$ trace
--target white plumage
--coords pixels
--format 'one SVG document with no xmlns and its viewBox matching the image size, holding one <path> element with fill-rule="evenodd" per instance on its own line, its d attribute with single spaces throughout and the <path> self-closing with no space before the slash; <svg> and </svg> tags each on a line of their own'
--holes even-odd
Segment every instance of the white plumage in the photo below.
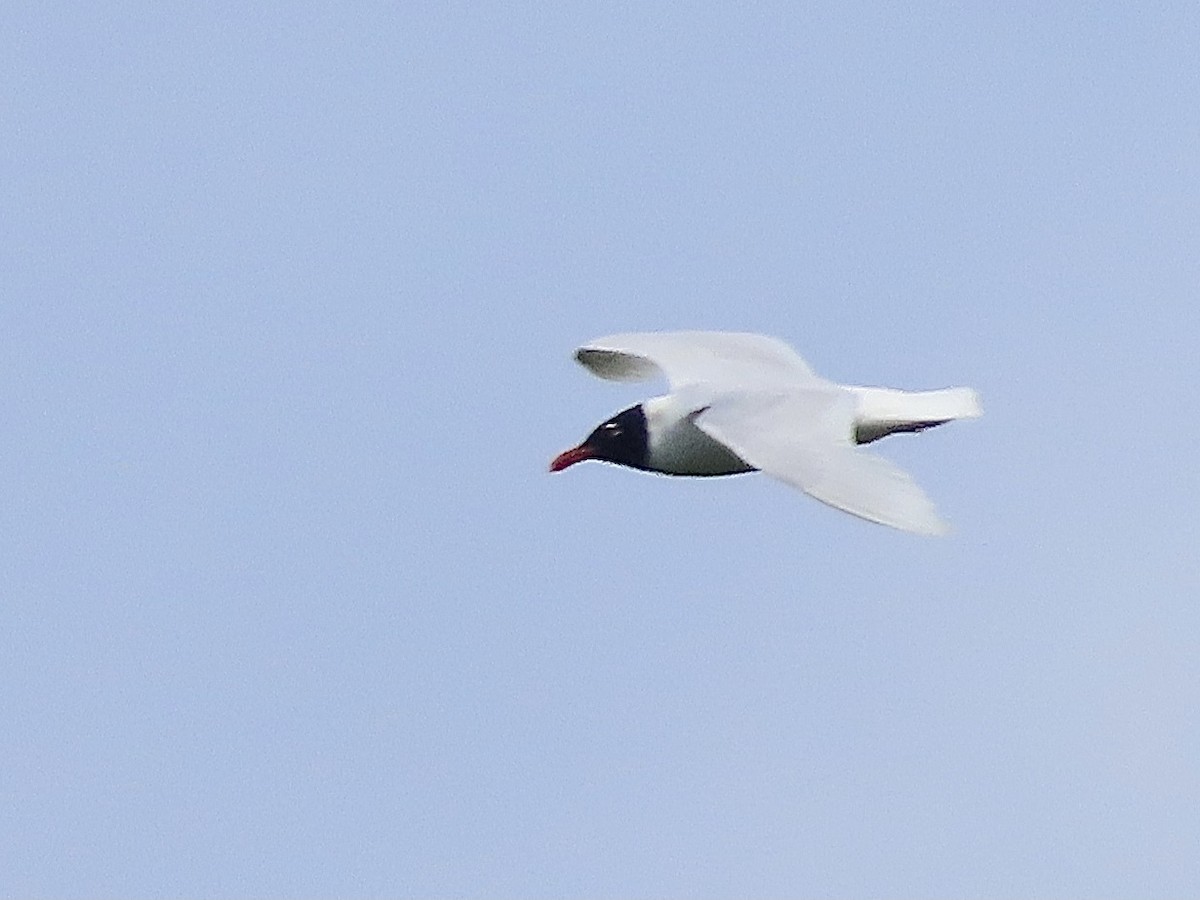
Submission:
<svg viewBox="0 0 1200 900">
<path fill-rule="evenodd" d="M 918 534 L 943 534 L 947 529 L 929 500 L 908 474 L 883 458 L 857 446 L 896 432 L 917 431 L 956 419 L 979 417 L 981 410 L 976 393 L 967 387 L 915 392 L 887 388 L 844 386 L 822 379 L 783 341 L 755 334 L 709 332 L 618 334 L 591 341 L 576 351 L 577 360 L 599 377 L 619 381 L 643 381 L 663 376 L 672 393 L 646 401 L 597 428 L 586 442 L 559 456 L 551 466 L 555 471 L 584 459 L 595 458 L 674 475 L 720 475 L 759 470 L 801 490 L 823 502 L 868 520 Z M 628 435 L 635 421 L 644 423 L 644 435 Z"/>
</svg>

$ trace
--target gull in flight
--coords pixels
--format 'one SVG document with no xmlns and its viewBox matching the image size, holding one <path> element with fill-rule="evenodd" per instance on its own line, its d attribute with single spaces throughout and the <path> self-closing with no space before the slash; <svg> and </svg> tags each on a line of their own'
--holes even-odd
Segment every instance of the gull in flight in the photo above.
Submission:
<svg viewBox="0 0 1200 900">
<path fill-rule="evenodd" d="M 671 392 L 626 409 L 596 427 L 583 442 L 559 455 L 549 465 L 553 473 L 586 460 L 597 460 L 668 475 L 715 476 L 761 471 L 833 507 L 877 523 L 920 534 L 941 535 L 948 530 L 928 498 L 909 475 L 890 462 L 859 447 L 898 432 L 918 432 L 953 420 L 979 417 L 982 413 L 976 391 L 963 387 L 921 391 L 839 385 L 817 376 L 801 357 L 779 339 L 755 334 L 693 331 L 669 333 L 631 333 L 595 339 L 577 350 L 574 357 L 593 374 L 608 380 L 633 382 L 665 377 Z"/>
</svg>

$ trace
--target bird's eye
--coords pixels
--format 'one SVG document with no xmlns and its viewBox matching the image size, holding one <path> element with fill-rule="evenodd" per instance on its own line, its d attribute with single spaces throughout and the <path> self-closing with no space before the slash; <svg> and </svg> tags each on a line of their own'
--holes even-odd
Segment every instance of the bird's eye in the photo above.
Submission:
<svg viewBox="0 0 1200 900">
<path fill-rule="evenodd" d="M 616 423 L 609 422 L 604 425 L 603 429 L 606 435 L 610 437 L 618 436 L 621 432 L 621 426 Z"/>
</svg>

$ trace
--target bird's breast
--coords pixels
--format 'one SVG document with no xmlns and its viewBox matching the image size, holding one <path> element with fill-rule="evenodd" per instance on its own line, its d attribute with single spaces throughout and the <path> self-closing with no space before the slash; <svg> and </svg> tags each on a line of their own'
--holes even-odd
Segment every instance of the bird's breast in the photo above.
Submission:
<svg viewBox="0 0 1200 900">
<path fill-rule="evenodd" d="M 692 417 L 688 416 L 650 433 L 647 463 L 650 470 L 675 475 L 698 476 L 720 476 L 756 471 L 723 444 L 709 436 L 693 423 Z"/>
</svg>

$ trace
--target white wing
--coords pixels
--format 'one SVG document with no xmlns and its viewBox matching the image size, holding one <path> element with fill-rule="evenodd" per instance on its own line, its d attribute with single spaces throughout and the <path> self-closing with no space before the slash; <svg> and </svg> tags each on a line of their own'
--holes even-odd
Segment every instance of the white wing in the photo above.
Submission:
<svg viewBox="0 0 1200 900">
<path fill-rule="evenodd" d="M 695 418 L 696 426 L 725 445 L 749 464 L 827 504 L 873 522 L 916 533 L 934 535 L 948 531 L 930 501 L 907 473 L 880 457 L 856 448 L 851 441 L 854 424 L 854 398 L 848 391 L 818 388 L 774 394 L 765 392 L 738 393 L 719 396 Z"/>
<path fill-rule="evenodd" d="M 613 381 L 642 381 L 661 376 L 666 378 L 672 388 L 699 383 L 724 386 L 733 389 L 789 385 L 807 385 L 820 381 L 804 360 L 782 341 L 758 334 L 714 332 L 677 332 L 673 333 L 636 333 L 616 335 L 593 340 L 576 351 L 576 359 L 597 376 Z"/>
</svg>

